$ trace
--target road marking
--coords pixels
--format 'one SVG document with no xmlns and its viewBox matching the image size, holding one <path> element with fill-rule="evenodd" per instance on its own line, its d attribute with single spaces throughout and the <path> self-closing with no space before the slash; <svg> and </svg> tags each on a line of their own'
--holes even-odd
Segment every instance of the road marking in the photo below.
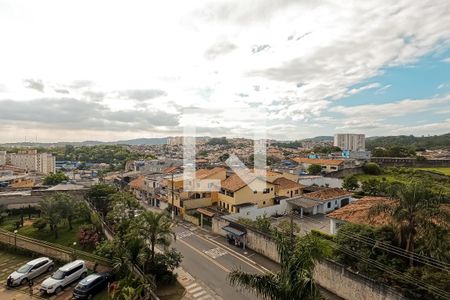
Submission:
<svg viewBox="0 0 450 300">
<path fill-rule="evenodd" d="M 210 257 L 199 250 L 186 242 L 182 240 L 180 240 L 178 241 L 184 244 L 193 250 L 206 258 L 211 262 L 217 266 L 221 269 L 228 273 L 232 272 L 231 271 L 222 265 L 218 263 L 218 262 L 211 258 Z"/>
<path fill-rule="evenodd" d="M 233 256 L 262 273 L 268 272 L 269 273 L 274 273 L 262 266 L 255 266 L 256 262 L 253 261 L 233 250 L 212 239 L 207 239 L 199 235 L 195 235 L 198 237 L 212 244 L 214 244 L 224 249 L 229 252 L 229 254 Z"/>
<path fill-rule="evenodd" d="M 206 293 L 203 289 L 202 291 L 193 295 L 194 298 L 197 298 L 205 294 Z"/>
<path fill-rule="evenodd" d="M 178 239 L 182 239 L 186 237 L 191 236 L 194 234 L 192 231 L 182 231 L 184 232 L 180 232 L 176 234 L 177 238 Z"/>
<path fill-rule="evenodd" d="M 228 251 L 219 247 L 210 249 L 202 251 L 209 256 L 215 259 L 217 258 L 225 255 L 228 254 Z"/>
<path fill-rule="evenodd" d="M 189 290 L 189 293 L 193 294 L 194 293 L 198 292 L 203 289 L 202 288 L 202 287 L 199 286 L 191 290 Z"/>
<path fill-rule="evenodd" d="M 185 290 L 188 290 L 198 285 L 197 283 L 193 283 L 185 288 L 187 289 Z"/>
</svg>

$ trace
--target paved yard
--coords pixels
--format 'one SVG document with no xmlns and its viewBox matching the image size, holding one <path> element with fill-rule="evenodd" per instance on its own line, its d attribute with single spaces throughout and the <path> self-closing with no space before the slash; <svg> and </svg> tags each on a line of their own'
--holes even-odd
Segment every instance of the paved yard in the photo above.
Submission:
<svg viewBox="0 0 450 300">
<path fill-rule="evenodd" d="M 313 229 L 321 231 L 325 233 L 330 233 L 330 220 L 326 216 L 321 214 L 319 214 L 312 216 L 308 216 L 304 215 L 301 219 L 299 215 L 294 215 L 294 221 L 300 228 L 300 233 L 305 234 L 309 232 Z M 284 216 L 280 217 L 273 221 L 273 224 L 276 225 L 284 220 L 290 220 L 290 216 Z"/>
<path fill-rule="evenodd" d="M 22 300 L 27 299 L 39 299 L 62 300 L 71 299 L 72 297 L 73 288 L 76 286 L 77 282 L 73 283 L 67 287 L 59 294 L 50 296 L 40 296 L 39 289 L 40 285 L 50 274 L 46 273 L 34 279 L 33 296 L 30 295 L 29 286 L 22 286 L 11 288 L 6 288 L 6 278 L 16 269 L 34 258 L 21 255 L 16 255 L 9 252 L 0 251 L 0 299 Z M 93 299 L 101 299 L 96 297 Z"/>
</svg>

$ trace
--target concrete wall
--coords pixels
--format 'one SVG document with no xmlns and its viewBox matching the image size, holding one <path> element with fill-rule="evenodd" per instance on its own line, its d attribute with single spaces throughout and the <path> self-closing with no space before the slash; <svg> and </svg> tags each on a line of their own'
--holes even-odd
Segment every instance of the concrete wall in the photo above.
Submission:
<svg viewBox="0 0 450 300">
<path fill-rule="evenodd" d="M 385 300 L 402 300 L 406 298 L 387 286 L 380 284 L 371 279 L 359 274 L 357 274 L 348 270 L 344 266 L 332 261 L 324 260 L 316 265 L 314 272 L 314 278 L 322 287 L 335 294 L 345 299 L 352 300 L 372 300 L 376 299 Z"/>
<path fill-rule="evenodd" d="M 314 273 L 314 278 L 319 285 L 331 292 L 347 300 L 372 300 L 376 299 L 385 300 L 402 300 L 406 299 L 391 289 L 386 286 L 376 282 L 374 280 L 347 270 L 346 267 L 335 262 L 326 260 L 317 264 Z M 276 245 L 270 236 L 263 233 L 258 232 L 247 227 L 246 229 L 247 233 L 246 238 L 247 247 L 263 255 L 276 262 L 280 261 L 277 250 Z M 224 236 L 228 234 L 221 228 L 234 223 L 230 221 L 219 217 L 214 217 L 212 221 L 212 231 L 217 234 Z M 239 223 L 237 226 L 243 227 Z"/>
<path fill-rule="evenodd" d="M 325 176 L 335 178 L 343 178 L 345 177 L 364 173 L 362 169 L 362 167 L 356 167 L 354 168 L 348 168 L 326 174 L 325 175 Z"/>
<path fill-rule="evenodd" d="M 315 184 L 319 186 L 325 186 L 327 185 L 327 183 L 330 188 L 341 188 L 342 186 L 343 180 L 338 178 L 325 177 L 319 176 L 307 176 L 305 177 L 300 177 L 299 183 L 307 186 Z"/>
<path fill-rule="evenodd" d="M 263 216 L 265 215 L 271 217 L 269 216 L 276 215 L 282 215 L 290 211 L 290 209 L 287 204 L 286 200 L 282 200 L 281 199 L 280 204 L 266 207 L 258 208 L 257 206 L 253 206 L 240 208 L 240 212 L 238 213 L 233 214 L 232 216 L 237 218 L 241 217 L 244 218 L 248 218 L 254 220 L 259 216 Z"/>
<path fill-rule="evenodd" d="M 31 191 L 31 195 L 20 194 L 16 194 L 0 195 L 0 206 L 6 206 L 6 208 L 11 208 L 24 207 L 30 205 L 35 206 L 44 198 L 53 195 L 59 191 L 45 191 Z M 61 192 L 70 195 L 76 199 L 83 200 L 87 190 L 77 190 L 75 191 L 60 191 Z"/>
</svg>

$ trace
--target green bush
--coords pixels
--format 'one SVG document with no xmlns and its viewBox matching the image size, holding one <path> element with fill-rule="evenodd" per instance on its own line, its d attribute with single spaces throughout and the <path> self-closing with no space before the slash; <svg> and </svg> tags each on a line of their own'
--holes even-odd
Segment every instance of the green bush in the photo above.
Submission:
<svg viewBox="0 0 450 300">
<path fill-rule="evenodd" d="M 381 168 L 378 164 L 374 163 L 368 163 L 363 166 L 363 170 L 365 174 L 374 175 L 379 175 L 382 173 L 382 169 Z"/>
<path fill-rule="evenodd" d="M 44 229 L 47 225 L 47 221 L 44 219 L 40 218 L 35 221 L 34 221 L 32 226 L 38 230 L 40 230 Z"/>
</svg>

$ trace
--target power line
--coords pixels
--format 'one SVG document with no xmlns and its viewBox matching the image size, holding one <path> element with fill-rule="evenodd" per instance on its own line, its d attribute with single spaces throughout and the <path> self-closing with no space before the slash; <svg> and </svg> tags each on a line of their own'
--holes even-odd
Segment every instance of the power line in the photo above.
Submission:
<svg viewBox="0 0 450 300">
<path fill-rule="evenodd" d="M 346 237 L 347 237 L 380 249 L 403 257 L 405 258 L 412 259 L 418 262 L 440 270 L 445 271 L 450 271 L 450 264 L 445 263 L 430 257 L 425 256 L 421 255 L 415 253 L 395 246 L 384 243 L 371 238 L 355 234 L 349 234 L 341 231 L 338 233 Z"/>
<path fill-rule="evenodd" d="M 335 244 L 334 242 L 333 246 L 335 249 L 344 253 L 367 263 L 383 271 L 403 280 L 409 283 L 424 289 L 433 294 L 443 298 L 444 299 L 450 299 L 450 293 L 447 292 L 432 285 L 423 282 L 407 274 L 402 273 L 379 262 L 369 258 L 363 257 L 362 255 L 358 254 L 350 249 L 340 245 Z"/>
</svg>

